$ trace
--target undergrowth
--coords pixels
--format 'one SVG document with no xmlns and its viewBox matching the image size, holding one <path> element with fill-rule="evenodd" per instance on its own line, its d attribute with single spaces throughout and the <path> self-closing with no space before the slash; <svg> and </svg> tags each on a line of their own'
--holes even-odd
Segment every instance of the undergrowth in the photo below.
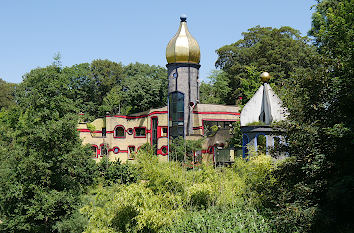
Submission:
<svg viewBox="0 0 354 233">
<path fill-rule="evenodd" d="M 262 155 L 253 157 L 246 161 L 242 158 L 236 159 L 234 166 L 230 168 L 216 168 L 206 165 L 188 171 L 177 162 L 161 162 L 148 150 L 143 150 L 137 154 L 136 163 L 127 165 L 135 169 L 139 178 L 133 183 L 122 184 L 122 182 L 107 186 L 99 185 L 91 190 L 85 198 L 85 204 L 80 210 L 81 214 L 86 217 L 88 221 L 85 232 L 214 232 L 271 232 L 271 228 L 267 219 L 257 210 L 262 208 L 262 188 L 273 185 L 274 179 L 271 174 L 274 166 L 269 156 Z"/>
</svg>

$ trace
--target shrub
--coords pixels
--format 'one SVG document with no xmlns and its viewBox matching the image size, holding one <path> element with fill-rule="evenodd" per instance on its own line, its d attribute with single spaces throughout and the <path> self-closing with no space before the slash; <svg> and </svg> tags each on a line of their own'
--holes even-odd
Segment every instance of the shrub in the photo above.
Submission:
<svg viewBox="0 0 354 233">
<path fill-rule="evenodd" d="M 127 184 L 137 182 L 138 178 L 138 173 L 137 175 L 136 167 L 132 164 L 126 163 L 122 164 L 119 160 L 115 161 L 107 161 L 107 159 L 103 158 L 98 165 L 98 170 L 100 171 L 102 178 L 103 176 L 103 181 L 104 185 L 111 185 L 115 183 L 122 184 Z"/>
<path fill-rule="evenodd" d="M 172 225 L 164 228 L 161 232 L 168 232 L 172 233 L 177 232 L 224 232 L 263 232 L 261 233 L 269 232 L 273 232 L 269 224 L 265 218 L 257 212 L 254 208 L 244 206 L 240 206 L 230 209 L 224 209 L 215 207 L 204 210 L 198 211 L 188 212 L 178 221 Z"/>
<path fill-rule="evenodd" d="M 141 180 L 135 183 L 117 184 L 106 187 L 99 186 L 91 191 L 84 206 L 81 211 L 89 220 L 85 232 L 155 232 L 159 231 L 166 232 L 242 232 L 246 230 L 254 232 L 270 232 L 270 224 L 256 209 L 262 207 L 262 199 L 267 187 L 275 182 L 272 176 L 273 164 L 271 158 L 263 155 L 251 157 L 247 161 L 241 158 L 237 158 L 233 168 L 214 168 L 209 165 L 202 165 L 197 168 L 188 170 L 180 162 L 159 162 L 156 156 L 148 148 L 138 152 L 135 167 Z"/>
</svg>

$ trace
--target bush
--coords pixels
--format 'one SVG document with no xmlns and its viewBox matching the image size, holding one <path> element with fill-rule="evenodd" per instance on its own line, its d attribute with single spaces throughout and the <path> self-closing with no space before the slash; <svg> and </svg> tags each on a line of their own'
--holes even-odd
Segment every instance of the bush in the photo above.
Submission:
<svg viewBox="0 0 354 233">
<path fill-rule="evenodd" d="M 136 167 L 132 164 L 127 163 L 123 164 L 118 160 L 116 161 L 109 161 L 108 162 L 106 158 L 103 158 L 98 165 L 98 169 L 101 174 L 103 178 L 103 184 L 106 185 L 111 185 L 115 183 L 122 184 L 127 184 L 137 182 L 138 178 L 138 173 L 137 175 Z"/>
<path fill-rule="evenodd" d="M 243 206 L 239 206 L 231 209 L 214 208 L 210 208 L 205 210 L 188 212 L 177 222 L 172 225 L 167 227 L 162 230 L 162 232 L 168 232 L 172 233 L 177 232 L 237 232 L 263 232 L 261 233 L 269 232 L 273 232 L 269 224 L 265 218 L 257 212 L 255 208 Z"/>
<path fill-rule="evenodd" d="M 247 161 L 241 158 L 237 158 L 233 168 L 213 168 L 212 166 L 204 165 L 188 170 L 179 162 L 159 162 L 156 156 L 152 154 L 150 149 L 138 151 L 135 167 L 137 171 L 139 179 L 136 183 L 117 184 L 107 187 L 100 186 L 93 189 L 88 196 L 84 206 L 81 210 L 82 214 L 89 219 L 85 232 L 209 232 L 242 232 L 246 230 L 254 232 L 271 232 L 269 221 L 256 210 L 262 207 L 262 199 L 267 187 L 275 182 L 272 176 L 273 164 L 271 158 L 263 155 L 252 157 Z"/>
</svg>

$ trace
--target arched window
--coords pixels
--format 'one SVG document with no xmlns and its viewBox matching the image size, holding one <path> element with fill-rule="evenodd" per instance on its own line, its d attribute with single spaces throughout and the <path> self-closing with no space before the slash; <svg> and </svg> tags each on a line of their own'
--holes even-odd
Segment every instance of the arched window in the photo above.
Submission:
<svg viewBox="0 0 354 233">
<path fill-rule="evenodd" d="M 169 112 L 170 130 L 170 136 L 173 138 L 180 136 L 184 137 L 184 94 L 180 92 L 174 92 L 169 94 Z"/>
<path fill-rule="evenodd" d="M 259 134 L 257 137 L 257 152 L 260 153 L 264 153 L 264 155 L 267 151 L 267 143 L 266 136 L 262 134 Z"/>
<path fill-rule="evenodd" d="M 280 137 L 274 137 L 273 140 L 274 140 L 273 144 L 275 144 L 273 146 L 275 151 L 276 151 L 280 148 L 281 142 L 281 141 Z"/>
<path fill-rule="evenodd" d="M 244 159 L 247 155 L 248 157 L 248 149 L 249 137 L 245 134 L 243 134 L 242 144 L 243 146 L 243 157 Z"/>
<path fill-rule="evenodd" d="M 125 136 L 125 130 L 124 126 L 120 125 L 118 125 L 115 127 L 114 134 L 114 138 L 124 138 Z"/>
</svg>

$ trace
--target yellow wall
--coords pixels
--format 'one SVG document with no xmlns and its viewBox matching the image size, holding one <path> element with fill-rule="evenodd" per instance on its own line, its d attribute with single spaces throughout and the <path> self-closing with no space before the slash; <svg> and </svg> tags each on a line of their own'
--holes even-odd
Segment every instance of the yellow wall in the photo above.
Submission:
<svg viewBox="0 0 354 233">
<path fill-rule="evenodd" d="M 86 123 L 79 123 L 78 128 L 83 144 L 95 145 L 99 147 L 102 144 L 106 144 L 109 150 L 108 155 L 111 161 L 120 159 L 123 163 L 129 159 L 128 146 L 135 146 L 135 151 L 144 144 L 151 142 L 151 120 L 154 116 L 158 118 L 158 126 L 161 127 L 168 127 L 167 110 L 167 106 L 159 109 L 153 109 L 149 111 L 128 116 L 123 116 L 119 115 L 115 116 L 107 116 L 104 118 L 97 119 L 90 124 L 96 127 L 94 132 L 89 132 L 88 128 Z M 199 104 L 193 115 L 194 130 L 192 135 L 187 137 L 187 139 L 196 140 L 203 137 L 203 121 L 207 120 L 224 121 L 235 121 L 239 120 L 238 107 L 233 106 L 215 105 L 207 105 Z M 208 162 L 213 162 L 213 153 L 208 151 L 213 146 L 217 143 L 227 145 L 227 141 L 231 136 L 229 130 L 224 130 L 220 129 L 214 136 L 206 137 L 203 146 L 203 161 Z M 161 148 L 168 145 L 168 141 L 167 137 L 162 137 L 157 140 L 158 157 L 162 160 L 167 161 L 167 155 L 161 155 Z M 127 131 L 130 127 L 134 130 L 135 127 L 146 127 L 146 137 L 142 138 L 138 138 L 134 137 L 134 132 L 130 136 Z M 125 129 L 125 138 L 114 138 L 114 130 L 117 125 L 122 125 Z M 106 137 L 102 137 L 102 128 L 105 127 L 107 132 Z M 116 154 L 112 151 L 114 147 L 118 147 L 121 151 Z M 101 156 L 99 154 L 96 160 L 100 160 Z M 162 133 L 162 128 L 157 129 L 161 130 L 158 135 Z"/>
</svg>

